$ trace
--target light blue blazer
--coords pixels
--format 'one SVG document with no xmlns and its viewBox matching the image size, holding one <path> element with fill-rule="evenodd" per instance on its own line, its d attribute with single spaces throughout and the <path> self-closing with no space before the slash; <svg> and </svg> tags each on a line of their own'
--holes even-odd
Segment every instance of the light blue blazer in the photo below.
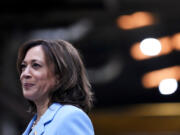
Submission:
<svg viewBox="0 0 180 135">
<path fill-rule="evenodd" d="M 53 103 L 42 116 L 39 121 L 36 125 L 30 133 L 30 131 L 34 121 L 36 120 L 37 115 L 34 116 L 28 125 L 25 131 L 22 135 L 94 135 L 94 130 L 91 121 L 86 113 L 84 112 L 80 109 L 74 106 L 70 105 L 62 105 L 58 103 Z"/>
</svg>

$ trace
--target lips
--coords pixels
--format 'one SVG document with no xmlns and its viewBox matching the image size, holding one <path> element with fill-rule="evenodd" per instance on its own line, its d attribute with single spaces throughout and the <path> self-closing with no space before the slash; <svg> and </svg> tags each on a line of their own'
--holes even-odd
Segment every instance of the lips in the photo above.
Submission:
<svg viewBox="0 0 180 135">
<path fill-rule="evenodd" d="M 34 86 L 36 84 L 30 83 L 23 83 L 23 87 L 26 89 L 28 89 Z"/>
</svg>

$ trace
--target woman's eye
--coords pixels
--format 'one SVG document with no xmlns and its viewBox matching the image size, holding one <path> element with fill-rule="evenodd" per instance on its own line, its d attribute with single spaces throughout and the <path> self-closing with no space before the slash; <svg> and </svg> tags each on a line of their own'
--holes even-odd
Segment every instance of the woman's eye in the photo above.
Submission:
<svg viewBox="0 0 180 135">
<path fill-rule="evenodd" d="M 41 65 L 36 63 L 35 63 L 31 66 L 36 69 L 40 67 L 41 67 Z"/>
<path fill-rule="evenodd" d="M 26 65 L 25 64 L 21 64 L 20 67 L 21 71 L 23 71 L 26 67 Z"/>
</svg>

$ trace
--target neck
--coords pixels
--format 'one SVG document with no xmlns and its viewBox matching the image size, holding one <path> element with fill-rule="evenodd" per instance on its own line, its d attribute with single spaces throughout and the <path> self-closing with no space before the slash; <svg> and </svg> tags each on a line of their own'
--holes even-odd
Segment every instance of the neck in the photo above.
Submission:
<svg viewBox="0 0 180 135">
<path fill-rule="evenodd" d="M 37 123 L 40 119 L 40 118 L 45 112 L 48 108 L 48 106 L 49 100 L 45 100 L 45 101 L 38 102 L 38 101 L 35 102 L 37 110 L 37 117 L 36 121 Z"/>
</svg>

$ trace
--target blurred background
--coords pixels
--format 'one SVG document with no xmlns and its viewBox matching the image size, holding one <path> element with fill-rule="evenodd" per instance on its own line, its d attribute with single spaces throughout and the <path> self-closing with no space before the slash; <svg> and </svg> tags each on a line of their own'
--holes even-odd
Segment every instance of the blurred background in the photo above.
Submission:
<svg viewBox="0 0 180 135">
<path fill-rule="evenodd" d="M 17 51 L 20 45 L 26 41 L 32 39 L 63 39 L 69 41 L 81 52 L 88 74 L 96 100 L 92 111 L 89 115 L 93 123 L 96 135 L 180 135 L 180 89 L 179 85 L 180 75 L 180 0 L 63 0 L 59 1 L 55 0 L 49 1 L 45 1 L 41 0 L 37 1 L 33 0 L 24 2 L 18 0 L 13 2 L 7 1 L 0 2 L 0 42 L 1 40 L 0 49 L 0 75 L 0 105 L 1 109 L 0 114 L 0 135 L 18 135 L 22 133 L 27 125 L 32 116 L 27 113 L 27 105 L 22 95 L 17 73 L 16 66 Z"/>
</svg>

